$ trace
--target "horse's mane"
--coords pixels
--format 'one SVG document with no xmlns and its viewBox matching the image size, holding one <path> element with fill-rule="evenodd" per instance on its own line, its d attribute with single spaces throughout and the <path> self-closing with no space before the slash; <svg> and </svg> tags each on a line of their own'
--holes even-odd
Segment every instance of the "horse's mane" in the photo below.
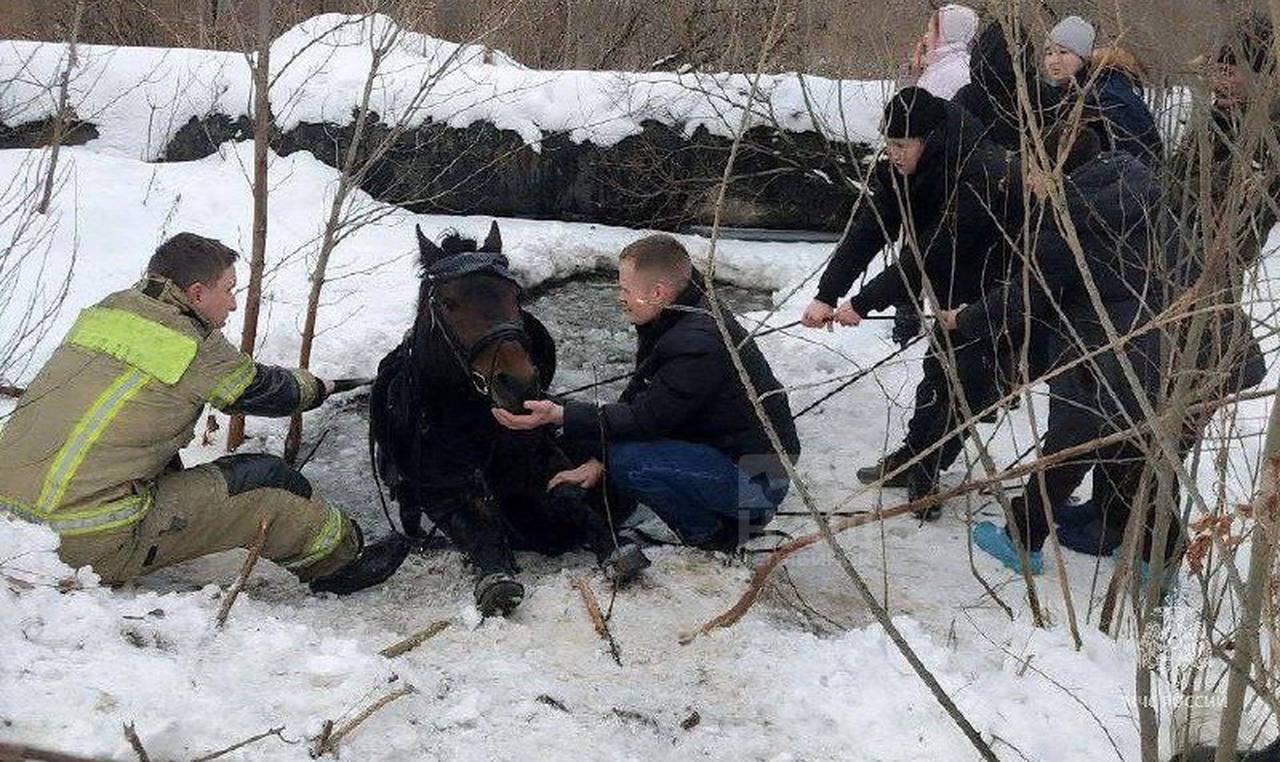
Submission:
<svg viewBox="0 0 1280 762">
<path fill-rule="evenodd" d="M 442 238 L 438 246 L 445 256 L 451 256 L 464 253 L 476 252 L 479 248 L 476 239 L 464 236 L 455 229 L 450 228 L 444 231 Z M 420 265 L 424 270 L 428 267 L 429 263 L 420 258 Z"/>
<path fill-rule="evenodd" d="M 477 251 L 478 245 L 476 239 L 463 236 L 455 229 L 447 229 L 444 232 L 439 246 L 446 256 Z"/>
</svg>

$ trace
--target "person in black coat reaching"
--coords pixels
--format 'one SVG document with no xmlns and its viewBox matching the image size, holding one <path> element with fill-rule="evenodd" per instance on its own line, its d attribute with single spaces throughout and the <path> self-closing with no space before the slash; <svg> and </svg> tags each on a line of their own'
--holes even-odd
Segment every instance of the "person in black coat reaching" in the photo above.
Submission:
<svg viewBox="0 0 1280 762">
<path fill-rule="evenodd" d="M 619 300 L 629 320 L 636 326 L 638 341 L 635 374 L 617 402 L 601 406 L 569 400 L 561 404 L 548 400 L 526 402 L 529 415 L 514 415 L 496 408 L 493 413 L 500 423 L 516 430 L 562 424 L 566 440 L 584 449 L 595 449 L 598 456 L 579 467 L 553 476 L 551 486 L 570 482 L 591 489 L 605 479 L 621 499 L 646 504 L 688 545 L 728 551 L 749 537 L 750 530 L 768 524 L 790 486 L 782 457 L 794 463 L 801 451 L 787 396 L 755 342 L 726 310 L 722 315 L 762 407 L 784 450 L 781 458 L 775 451 L 736 369 L 707 301 L 702 276 L 693 268 L 684 246 L 670 235 L 657 234 L 635 241 L 622 251 L 619 258 Z"/>
<path fill-rule="evenodd" d="M 1016 167 L 1007 151 L 981 138 L 982 125 L 964 111 L 918 88 L 903 88 L 885 107 L 883 128 L 887 159 L 875 166 L 867 197 L 851 220 L 820 281 L 817 294 L 801 320 L 812 328 L 833 322 L 856 327 L 865 315 L 908 300 L 944 309 L 978 301 L 988 286 L 1005 275 L 1007 260 L 1004 230 L 1018 227 Z M 964 416 L 954 393 L 953 381 L 958 381 L 972 413 L 985 408 L 999 397 L 991 340 L 956 343 L 937 332 L 923 368 L 924 377 L 916 389 L 915 408 L 902 446 L 873 465 L 858 470 L 858 478 L 866 484 L 888 477 L 883 486 L 908 488 L 910 500 L 920 499 L 936 490 L 939 471 L 952 464 L 962 448 Z M 900 239 L 904 243 L 896 260 L 836 310 L 836 304 L 879 252 Z M 903 470 L 904 465 L 917 456 L 923 456 L 912 468 Z M 933 519 L 940 509 L 935 507 L 922 516 Z"/>
<path fill-rule="evenodd" d="M 1100 140 L 1092 130 L 1056 127 L 1045 138 L 1050 157 L 1061 156 L 1067 212 L 1086 264 L 1081 269 L 1063 228 L 1047 213 L 1030 250 L 1030 267 L 1043 284 L 1025 302 L 1021 283 L 1011 283 L 961 310 L 939 313 L 938 320 L 961 340 L 978 340 L 1005 325 L 1020 323 L 1028 312 L 1033 323 L 1055 326 L 1064 346 L 1070 346 L 1062 361 L 1095 353 L 1049 381 L 1051 400 L 1044 452 L 1047 456 L 1130 428 L 1143 419 L 1138 393 L 1155 402 L 1160 390 L 1160 335 L 1156 329 L 1142 330 L 1165 305 L 1170 263 L 1177 260 L 1173 243 L 1164 241 L 1169 226 L 1161 218 L 1162 187 L 1149 167 L 1131 155 L 1120 151 L 1102 152 Z M 1032 477 L 1024 497 L 1014 498 L 1013 524 L 1002 529 L 987 521 L 976 525 L 973 533 L 975 544 L 1013 570 L 1023 569 L 1011 536 L 1015 534 L 1027 551 L 1032 574 L 1042 571 L 1041 549 L 1049 531 L 1043 505 L 1059 506 L 1090 471 L 1094 469 L 1095 492 L 1108 495 L 1108 511 L 1123 521 L 1132 503 L 1149 454 L 1155 451 L 1148 435 L 1135 435 L 1050 466 L 1041 479 Z M 1109 349 L 1105 323 L 1108 319 L 1119 336 L 1133 335 L 1118 349 Z M 1164 558 L 1173 558 L 1178 529 L 1176 515 Z M 1129 362 L 1142 388 L 1135 392 L 1122 366 Z M 1028 179 L 1040 197 L 1047 179 Z M 1150 553 L 1151 515 L 1144 556 Z M 1101 307 L 1088 292 L 1091 282 Z"/>
</svg>

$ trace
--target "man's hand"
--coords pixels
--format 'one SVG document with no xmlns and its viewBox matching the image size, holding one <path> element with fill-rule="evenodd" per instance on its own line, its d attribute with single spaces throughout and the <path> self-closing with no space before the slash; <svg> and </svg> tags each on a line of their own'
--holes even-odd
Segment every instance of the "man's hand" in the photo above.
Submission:
<svg viewBox="0 0 1280 762">
<path fill-rule="evenodd" d="M 592 458 L 578 467 L 555 474 L 548 483 L 547 490 L 550 491 L 562 484 L 570 484 L 579 486 L 585 489 L 590 489 L 596 486 L 601 480 L 604 474 L 604 466 L 599 460 Z"/>
<path fill-rule="evenodd" d="M 914 48 L 911 58 L 911 70 L 914 77 L 919 78 L 925 69 L 928 51 L 929 39 L 927 34 L 921 37 Z"/>
<path fill-rule="evenodd" d="M 956 330 L 957 326 L 957 315 L 967 305 L 961 305 L 960 307 L 949 310 L 938 310 L 934 312 L 934 316 L 938 323 L 940 325 L 947 330 L 952 331 Z"/>
<path fill-rule="evenodd" d="M 814 328 L 829 325 L 833 318 L 834 312 L 833 307 L 819 300 L 814 299 L 805 310 L 801 318 L 801 322 L 805 327 Z"/>
<path fill-rule="evenodd" d="M 862 316 L 853 309 L 849 302 L 845 302 L 835 311 L 834 320 L 842 326 L 855 327 L 859 325 L 862 320 Z"/>
<path fill-rule="evenodd" d="M 520 416 L 499 408 L 493 408 L 492 412 L 497 421 L 506 428 L 517 430 L 531 430 L 546 425 L 560 425 L 563 421 L 563 406 L 548 400 L 531 400 L 524 403 L 525 408 L 531 412 Z"/>
</svg>

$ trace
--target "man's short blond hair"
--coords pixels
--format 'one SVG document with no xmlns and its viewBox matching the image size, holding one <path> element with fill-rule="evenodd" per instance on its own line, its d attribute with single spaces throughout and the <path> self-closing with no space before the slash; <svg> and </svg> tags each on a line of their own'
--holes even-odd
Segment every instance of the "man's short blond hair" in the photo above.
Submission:
<svg viewBox="0 0 1280 762">
<path fill-rule="evenodd" d="M 692 275 L 692 263 L 687 250 L 678 240 L 669 234 L 661 233 L 644 237 L 626 246 L 619 255 L 619 261 L 631 261 L 638 272 L 667 279 L 680 290 L 687 285 Z"/>
</svg>

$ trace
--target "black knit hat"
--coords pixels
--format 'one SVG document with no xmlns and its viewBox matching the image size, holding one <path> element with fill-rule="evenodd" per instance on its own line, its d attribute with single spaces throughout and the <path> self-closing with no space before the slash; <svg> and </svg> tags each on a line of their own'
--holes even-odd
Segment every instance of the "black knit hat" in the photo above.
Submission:
<svg viewBox="0 0 1280 762">
<path fill-rule="evenodd" d="M 1272 50 L 1273 40 L 1273 30 L 1271 20 L 1264 15 L 1256 13 L 1249 18 L 1238 24 L 1220 48 L 1217 58 L 1218 63 L 1246 66 L 1257 73 L 1265 73 L 1274 68 L 1275 58 Z"/>
<path fill-rule="evenodd" d="M 890 139 L 913 138 L 923 138 L 946 121 L 946 102 L 919 87 L 906 87 L 896 93 L 885 106 L 883 116 L 882 131 L 885 137 Z"/>
</svg>

